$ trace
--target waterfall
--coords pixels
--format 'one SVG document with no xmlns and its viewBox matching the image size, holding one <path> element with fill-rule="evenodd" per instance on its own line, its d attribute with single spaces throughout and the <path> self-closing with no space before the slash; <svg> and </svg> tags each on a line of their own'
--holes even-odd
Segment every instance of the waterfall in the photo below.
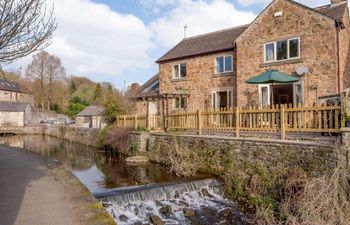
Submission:
<svg viewBox="0 0 350 225">
<path fill-rule="evenodd" d="M 249 218 L 240 212 L 236 204 L 224 197 L 224 189 L 222 183 L 215 179 L 208 179 L 196 181 L 177 183 L 154 184 L 139 186 L 120 188 L 99 193 L 94 194 L 103 204 L 110 215 L 114 218 L 118 225 L 152 224 L 158 224 L 151 220 L 163 221 L 161 224 L 170 225 L 185 225 L 190 224 L 213 225 L 233 224 L 238 225 L 251 225 Z"/>
<path fill-rule="evenodd" d="M 214 179 L 204 179 L 206 180 L 201 180 L 189 182 L 176 183 L 154 184 L 133 187 L 119 188 L 105 192 L 101 193 L 95 193 L 94 196 L 104 203 L 114 202 L 112 204 L 124 205 L 130 202 L 139 201 L 153 201 L 163 199 L 169 199 L 186 192 L 196 191 L 200 191 L 204 188 L 209 189 L 213 191 L 218 194 L 222 194 L 223 188 L 222 184 L 218 180 Z"/>
</svg>

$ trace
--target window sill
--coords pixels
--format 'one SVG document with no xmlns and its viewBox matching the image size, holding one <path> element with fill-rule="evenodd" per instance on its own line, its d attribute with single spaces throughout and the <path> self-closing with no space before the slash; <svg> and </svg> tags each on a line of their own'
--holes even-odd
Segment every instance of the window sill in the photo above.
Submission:
<svg viewBox="0 0 350 225">
<path fill-rule="evenodd" d="M 213 75 L 212 77 L 215 78 L 222 77 L 226 77 L 235 75 L 235 73 L 233 72 L 228 72 L 224 73 L 218 73 Z"/>
<path fill-rule="evenodd" d="M 260 63 L 260 68 L 264 67 L 273 66 L 281 65 L 286 64 L 292 64 L 299 63 L 303 62 L 303 60 L 299 58 L 300 59 L 292 59 L 280 61 L 270 62 L 265 63 L 261 64 Z"/>
<path fill-rule="evenodd" d="M 178 82 L 187 81 L 187 78 L 180 78 L 176 79 L 172 79 L 171 82 Z"/>
</svg>

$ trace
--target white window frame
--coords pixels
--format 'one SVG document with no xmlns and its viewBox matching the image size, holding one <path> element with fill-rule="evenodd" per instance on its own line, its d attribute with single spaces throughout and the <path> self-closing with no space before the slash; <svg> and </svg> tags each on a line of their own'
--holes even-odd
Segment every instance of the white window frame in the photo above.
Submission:
<svg viewBox="0 0 350 225">
<path fill-rule="evenodd" d="M 297 88 L 296 86 L 299 85 L 301 85 L 301 94 L 302 102 L 300 103 L 304 103 L 305 101 L 305 94 L 304 85 L 304 81 L 298 81 L 300 82 L 293 83 L 293 103 L 295 104 L 299 103 L 295 100 L 297 100 L 296 92 Z"/>
<path fill-rule="evenodd" d="M 264 61 L 265 63 L 278 62 L 290 60 L 295 59 L 300 59 L 301 55 L 301 46 L 300 37 L 296 37 L 292 38 L 279 40 L 273 42 L 269 42 L 264 44 Z M 279 41 L 287 41 L 287 59 L 281 60 L 277 60 L 277 42 L 281 42 Z M 290 41 L 293 40 L 298 40 L 298 51 L 299 55 L 296 57 L 290 57 Z M 274 59 L 269 61 L 267 61 L 266 52 L 266 46 L 270 44 L 274 44 Z"/>
<path fill-rule="evenodd" d="M 220 74 L 232 73 L 234 68 L 234 63 L 233 59 L 234 60 L 232 55 L 221 55 L 216 57 L 215 57 L 214 61 L 215 67 L 215 74 L 219 75 Z M 217 59 L 219 58 L 223 58 L 223 67 L 224 71 L 222 72 L 217 71 Z M 225 59 L 227 57 L 231 57 L 231 61 L 232 65 L 231 66 L 231 70 L 229 71 L 225 71 L 226 64 Z"/>
<path fill-rule="evenodd" d="M 224 89 L 226 90 L 222 90 L 212 91 L 212 108 L 217 109 L 219 109 L 219 95 L 216 93 L 226 92 L 228 97 L 227 100 L 227 102 L 228 108 L 233 107 L 233 90 L 229 89 Z"/>
<path fill-rule="evenodd" d="M 173 64 L 172 67 L 172 75 L 173 79 L 177 80 L 178 79 L 183 79 L 187 78 L 187 64 L 186 62 L 182 62 L 182 63 Z M 186 68 L 186 73 L 185 77 L 181 77 L 181 65 L 184 64 L 185 64 Z M 175 66 L 178 66 L 179 70 L 178 78 L 177 76 L 176 78 L 175 68 Z"/>
<path fill-rule="evenodd" d="M 269 84 L 260 84 L 262 85 L 258 85 L 259 99 L 259 104 L 262 105 L 263 105 L 262 94 L 262 88 L 268 87 L 267 88 L 268 96 L 268 100 L 267 105 L 270 105 L 271 103 L 271 85 Z"/>
<path fill-rule="evenodd" d="M 175 97 L 173 100 L 173 110 L 183 110 L 187 109 L 187 105 L 188 101 L 187 103 L 188 99 L 185 97 Z M 176 99 L 180 99 L 180 101 L 181 103 L 181 99 L 185 99 L 185 106 L 183 107 L 179 106 L 181 107 L 176 107 Z"/>
</svg>

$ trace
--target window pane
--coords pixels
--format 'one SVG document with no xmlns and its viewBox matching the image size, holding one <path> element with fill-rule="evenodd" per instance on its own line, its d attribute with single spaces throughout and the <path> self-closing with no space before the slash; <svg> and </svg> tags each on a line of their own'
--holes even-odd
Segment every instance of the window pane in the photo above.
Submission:
<svg viewBox="0 0 350 225">
<path fill-rule="evenodd" d="M 223 57 L 220 57 L 216 58 L 216 72 L 219 73 L 223 73 L 224 71 L 224 61 Z"/>
<path fill-rule="evenodd" d="M 174 76 L 175 78 L 179 78 L 179 65 L 174 65 Z"/>
<path fill-rule="evenodd" d="M 297 39 L 292 39 L 294 40 L 290 40 L 289 43 L 289 55 L 290 53 L 289 57 L 292 58 L 299 57 L 299 40 Z"/>
<path fill-rule="evenodd" d="M 184 63 L 180 65 L 181 67 L 181 77 L 186 77 L 186 63 Z"/>
<path fill-rule="evenodd" d="M 225 57 L 225 72 L 229 72 L 232 71 L 232 56 L 229 56 Z"/>
<path fill-rule="evenodd" d="M 181 98 L 181 109 L 185 109 L 187 107 L 187 103 L 186 98 Z"/>
<path fill-rule="evenodd" d="M 287 59 L 287 41 L 279 41 L 281 42 L 277 42 L 277 60 L 283 60 Z"/>
<path fill-rule="evenodd" d="M 268 88 L 266 87 L 262 87 L 261 90 L 261 102 L 262 106 L 267 106 L 268 104 Z"/>
<path fill-rule="evenodd" d="M 272 44 L 267 44 L 266 47 L 265 51 L 266 53 L 265 59 L 267 62 L 270 61 L 274 61 L 274 55 L 275 49 L 274 51 L 275 46 L 274 48 L 274 43 L 270 43 Z"/>
</svg>

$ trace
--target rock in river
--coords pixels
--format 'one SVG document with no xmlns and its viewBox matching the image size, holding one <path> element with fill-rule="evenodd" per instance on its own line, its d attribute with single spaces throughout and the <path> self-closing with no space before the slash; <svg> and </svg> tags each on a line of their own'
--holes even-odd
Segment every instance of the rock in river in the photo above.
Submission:
<svg viewBox="0 0 350 225">
<path fill-rule="evenodd" d="M 134 157 L 129 157 L 125 159 L 126 162 L 130 164 L 141 164 L 149 162 L 149 158 L 145 156 L 132 156 Z"/>
<path fill-rule="evenodd" d="M 159 216 L 153 215 L 154 216 L 150 216 L 149 218 L 152 224 L 155 225 L 164 225 L 164 224 L 162 220 Z"/>
</svg>

